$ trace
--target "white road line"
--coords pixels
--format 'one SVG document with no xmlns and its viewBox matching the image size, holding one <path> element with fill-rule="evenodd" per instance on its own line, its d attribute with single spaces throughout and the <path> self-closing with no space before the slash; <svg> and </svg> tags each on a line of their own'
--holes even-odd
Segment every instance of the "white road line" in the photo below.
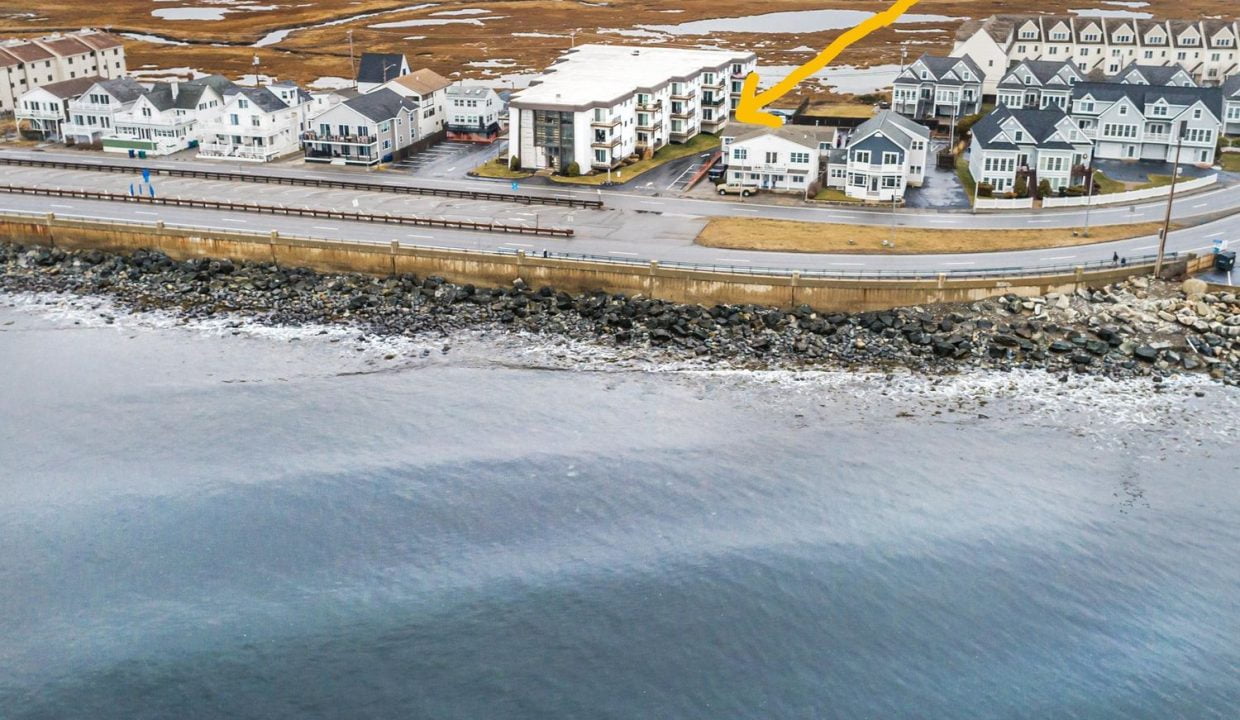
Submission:
<svg viewBox="0 0 1240 720">
<path fill-rule="evenodd" d="M 760 211 L 756 209 L 746 208 L 736 208 L 735 210 L 738 212 L 754 213 L 758 213 Z"/>
<path fill-rule="evenodd" d="M 531 244 L 512 242 L 501 243 L 501 245 L 517 246 L 522 247 L 533 247 L 533 245 Z"/>
<path fill-rule="evenodd" d="M 1193 208 L 1198 208 L 1205 207 L 1209 204 L 1207 203 L 1198 203 L 1191 206 Z"/>
<path fill-rule="evenodd" d="M 326 226 L 313 226 L 313 229 L 328 230 L 338 230 L 338 227 Z"/>
<path fill-rule="evenodd" d="M 1074 255 L 1070 255 L 1066 256 L 1060 256 L 1050 257 L 1046 259 L 1053 260 L 1062 260 L 1071 259 L 1077 257 Z"/>
<path fill-rule="evenodd" d="M 156 216 L 159 214 L 154 212 L 140 211 L 134 211 L 134 214 L 139 215 Z"/>
<path fill-rule="evenodd" d="M 736 263 L 747 263 L 752 262 L 744 259 L 728 258 L 717 258 L 715 262 Z"/>
<path fill-rule="evenodd" d="M 1034 224 L 1047 223 L 1054 222 L 1054 220 L 1050 219 L 1031 219 L 1027 222 Z"/>
<path fill-rule="evenodd" d="M 955 220 L 947 219 L 939 219 L 930 219 L 929 222 L 932 223 L 953 223 Z"/>
<path fill-rule="evenodd" d="M 833 266 L 864 266 L 864 263 L 844 263 L 834 262 L 829 264 Z"/>
<path fill-rule="evenodd" d="M 654 205 L 662 205 L 665 203 L 658 201 L 641 201 L 641 204 Z"/>
<path fill-rule="evenodd" d="M 222 222 L 227 222 L 243 224 L 247 224 L 246 220 L 227 218 L 221 218 Z"/>
<path fill-rule="evenodd" d="M 973 265 L 976 263 L 971 261 L 969 262 L 947 262 L 943 263 L 944 265 L 959 266 Z"/>
<path fill-rule="evenodd" d="M 433 239 L 433 236 L 427 235 L 411 234 L 406 236 L 410 238 L 421 239 Z"/>
<path fill-rule="evenodd" d="M 71 209 L 74 207 L 70 205 L 58 204 L 50 204 L 49 207 L 56 208 L 67 209 Z"/>
<path fill-rule="evenodd" d="M 452 172 L 456 170 L 456 167 L 454 166 L 449 168 L 444 172 Z"/>
<path fill-rule="evenodd" d="M 1224 234 L 1225 233 L 1221 231 L 1219 232 L 1214 233 L 1204 236 L 1207 238 L 1211 238 L 1220 236 Z"/>
<path fill-rule="evenodd" d="M 637 256 L 639 253 L 622 251 L 617 251 L 611 250 L 613 251 L 608 251 L 608 254 L 617 255 L 633 256 Z"/>
<path fill-rule="evenodd" d="M 1143 246 L 1132 248 L 1135 250 L 1144 250 L 1157 248 L 1158 246 L 1156 243 L 1151 245 Z"/>
</svg>

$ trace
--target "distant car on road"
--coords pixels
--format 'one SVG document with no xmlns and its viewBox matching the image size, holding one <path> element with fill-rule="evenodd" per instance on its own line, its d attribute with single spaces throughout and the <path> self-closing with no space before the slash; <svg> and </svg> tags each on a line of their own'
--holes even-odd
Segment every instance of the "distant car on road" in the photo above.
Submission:
<svg viewBox="0 0 1240 720">
<path fill-rule="evenodd" d="M 716 164 L 709 169 L 707 173 L 707 177 L 709 181 L 716 183 L 724 178 L 728 170 L 728 166 L 723 164 Z"/>
<path fill-rule="evenodd" d="M 751 187 L 729 184 L 720 184 L 715 187 L 719 195 L 724 195 L 735 194 L 744 197 L 748 197 L 754 193 L 755 189 Z"/>
</svg>

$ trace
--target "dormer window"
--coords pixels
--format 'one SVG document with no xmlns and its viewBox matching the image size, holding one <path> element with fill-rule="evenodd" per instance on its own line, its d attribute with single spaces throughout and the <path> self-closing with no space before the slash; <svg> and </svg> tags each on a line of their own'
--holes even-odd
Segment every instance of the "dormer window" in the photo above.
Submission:
<svg viewBox="0 0 1240 720">
<path fill-rule="evenodd" d="M 1092 34 L 1087 34 L 1083 35 L 1083 40 L 1086 42 L 1098 42 L 1099 35 L 1090 33 Z"/>
<path fill-rule="evenodd" d="M 1115 42 L 1122 43 L 1126 44 L 1131 42 L 1131 36 L 1127 35 L 1116 35 L 1115 38 Z"/>
<path fill-rule="evenodd" d="M 1068 37 L 1066 33 L 1061 32 L 1057 32 L 1051 35 L 1051 40 L 1058 42 L 1062 42 L 1067 41 Z"/>
<path fill-rule="evenodd" d="M 1036 39 L 1037 35 L 1035 31 L 1031 30 L 1022 30 L 1020 34 L 1020 39 L 1029 40 Z"/>
</svg>

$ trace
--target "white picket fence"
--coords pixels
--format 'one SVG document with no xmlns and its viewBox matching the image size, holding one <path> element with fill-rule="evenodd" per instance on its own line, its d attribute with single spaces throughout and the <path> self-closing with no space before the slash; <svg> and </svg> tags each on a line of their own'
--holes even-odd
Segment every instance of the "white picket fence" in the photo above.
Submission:
<svg viewBox="0 0 1240 720">
<path fill-rule="evenodd" d="M 978 210 L 995 209 L 1011 210 L 1012 209 L 1031 209 L 1033 206 L 1033 198 L 1013 198 L 1009 199 L 1001 198 L 993 198 L 977 197 L 973 206 Z"/>
<path fill-rule="evenodd" d="M 1170 186 L 1157 187 L 1119 193 L 1095 195 L 1092 200 L 1085 196 L 1073 197 L 1048 197 L 1043 200 L 1043 208 L 1072 207 L 1082 207 L 1087 204 L 1094 206 L 1117 204 L 1126 204 L 1140 201 L 1166 197 L 1170 191 Z M 1187 192 L 1207 187 L 1217 183 L 1219 175 L 1213 174 L 1198 179 L 1176 182 L 1176 193 Z"/>
</svg>

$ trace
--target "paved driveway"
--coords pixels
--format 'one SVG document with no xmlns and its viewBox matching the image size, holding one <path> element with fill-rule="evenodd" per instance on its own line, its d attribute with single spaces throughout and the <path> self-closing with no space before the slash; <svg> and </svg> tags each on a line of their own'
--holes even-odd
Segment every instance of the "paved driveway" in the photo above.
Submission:
<svg viewBox="0 0 1240 720">
<path fill-rule="evenodd" d="M 503 140 L 491 145 L 482 145 L 470 143 L 442 142 L 416 153 L 410 157 L 393 164 L 392 168 L 399 172 L 406 172 L 415 177 L 423 178 L 442 177 L 462 177 L 467 172 L 496 154 L 503 146 Z"/>
<path fill-rule="evenodd" d="M 1095 160 L 1095 168 L 1102 171 L 1107 177 L 1122 182 L 1142 183 L 1149 182 L 1149 175 L 1171 175 L 1173 164 L 1165 162 L 1144 160 L 1140 161 Z M 1216 172 L 1209 168 L 1201 168 L 1191 165 L 1182 164 L 1180 178 L 1193 178 L 1202 177 Z"/>
<path fill-rule="evenodd" d="M 970 205 L 967 195 L 954 170 L 939 170 L 934 163 L 938 152 L 945 147 L 947 143 L 937 143 L 932 145 L 928 160 L 928 164 L 925 181 L 921 188 L 911 188 L 906 192 L 905 199 L 906 207 L 915 208 L 959 208 L 968 209 Z"/>
</svg>

